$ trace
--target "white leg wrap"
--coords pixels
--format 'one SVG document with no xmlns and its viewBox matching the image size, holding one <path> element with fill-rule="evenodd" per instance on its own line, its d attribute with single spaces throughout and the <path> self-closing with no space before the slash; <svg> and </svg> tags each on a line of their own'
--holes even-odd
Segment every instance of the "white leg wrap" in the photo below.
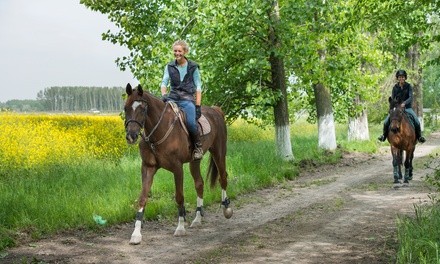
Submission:
<svg viewBox="0 0 440 264">
<path fill-rule="evenodd" d="M 221 189 L 223 190 L 221 191 L 222 197 L 222 203 L 227 197 L 226 190 Z"/>
<path fill-rule="evenodd" d="M 197 207 L 202 207 L 203 205 L 203 199 L 198 197 L 197 198 Z"/>
<path fill-rule="evenodd" d="M 193 227 L 201 225 L 202 221 L 202 216 L 200 211 L 196 211 L 196 215 L 195 218 L 191 224 L 190 227 Z M 203 199 L 198 197 L 197 198 L 197 207 L 203 207 Z"/>
<path fill-rule="evenodd" d="M 184 217 L 180 217 L 179 215 L 178 221 L 178 225 L 175 231 L 174 236 L 182 236 L 186 234 L 186 231 L 184 225 Z"/>
</svg>

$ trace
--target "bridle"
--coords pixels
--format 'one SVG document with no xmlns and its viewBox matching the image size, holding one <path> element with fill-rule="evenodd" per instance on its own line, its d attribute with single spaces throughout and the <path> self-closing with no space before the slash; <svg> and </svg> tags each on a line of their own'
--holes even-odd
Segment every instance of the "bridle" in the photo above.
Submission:
<svg viewBox="0 0 440 264">
<path fill-rule="evenodd" d="M 166 103 L 158 121 L 148 135 L 146 135 L 145 130 L 145 121 L 148 115 L 148 103 L 147 101 L 143 99 L 138 99 L 140 100 L 135 100 L 132 102 L 142 102 L 146 104 L 146 105 L 143 111 L 143 123 L 140 122 L 134 119 L 130 119 L 125 121 L 125 129 L 127 129 L 128 124 L 133 122 L 137 124 L 140 128 L 140 132 L 139 133 L 143 140 L 150 146 L 151 150 L 155 153 L 155 147 L 164 142 L 168 137 L 173 129 L 178 118 L 178 114 L 173 111 L 175 114 L 173 121 L 163 137 L 159 140 L 157 142 L 153 142 L 149 139 L 158 128 L 164 117 L 168 104 L 169 106 L 169 102 Z"/>
<path fill-rule="evenodd" d="M 397 130 L 401 130 L 400 129 L 402 122 L 402 120 L 407 119 L 407 114 L 404 108 L 403 109 L 398 107 L 394 107 L 390 109 L 389 113 L 390 119 L 391 124 L 393 121 L 397 123 Z"/>
</svg>

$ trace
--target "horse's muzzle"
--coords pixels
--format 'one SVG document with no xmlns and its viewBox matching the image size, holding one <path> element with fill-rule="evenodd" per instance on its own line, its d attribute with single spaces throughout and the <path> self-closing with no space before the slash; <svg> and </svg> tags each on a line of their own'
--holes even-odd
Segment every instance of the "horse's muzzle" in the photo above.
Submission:
<svg viewBox="0 0 440 264">
<path fill-rule="evenodd" d="M 136 143 L 138 137 L 138 133 L 134 132 L 128 132 L 127 130 L 126 135 L 126 139 L 127 143 L 132 144 Z"/>
<path fill-rule="evenodd" d="M 399 127 L 391 127 L 390 130 L 394 133 L 398 133 L 400 129 Z"/>
</svg>

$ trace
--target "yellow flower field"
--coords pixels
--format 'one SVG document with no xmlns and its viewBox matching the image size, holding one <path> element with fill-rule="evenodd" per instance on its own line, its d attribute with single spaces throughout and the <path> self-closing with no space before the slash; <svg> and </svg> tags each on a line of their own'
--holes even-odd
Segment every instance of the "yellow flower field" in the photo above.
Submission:
<svg viewBox="0 0 440 264">
<path fill-rule="evenodd" d="M 53 164 L 62 164 L 80 162 L 86 158 L 103 159 L 117 161 L 121 158 L 127 148 L 125 140 L 123 122 L 119 116 L 102 116 L 68 115 L 28 114 L 0 113 L 0 171 L 5 171 L 18 168 L 31 169 L 35 167 Z"/>
</svg>

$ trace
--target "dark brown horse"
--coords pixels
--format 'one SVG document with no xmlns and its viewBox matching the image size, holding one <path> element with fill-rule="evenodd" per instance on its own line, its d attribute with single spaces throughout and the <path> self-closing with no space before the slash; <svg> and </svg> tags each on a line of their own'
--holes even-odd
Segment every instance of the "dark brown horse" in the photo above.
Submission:
<svg viewBox="0 0 440 264">
<path fill-rule="evenodd" d="M 415 147 L 417 143 L 414 126 L 411 124 L 410 119 L 400 99 L 394 99 L 390 97 L 389 99 L 390 107 L 389 113 L 390 123 L 390 130 L 388 134 L 388 141 L 391 146 L 391 151 L 393 159 L 393 169 L 394 183 L 396 188 L 400 183 L 402 176 L 401 168 L 403 157 L 403 151 L 405 151 L 405 160 L 404 164 L 405 168 L 404 181 L 404 185 L 408 185 L 410 179 L 412 181 L 413 171 L 412 163 L 414 155 Z"/>
<path fill-rule="evenodd" d="M 194 180 L 197 196 L 196 216 L 192 223 L 191 227 L 201 224 L 202 216 L 204 182 L 200 172 L 200 160 L 192 161 L 192 145 L 186 130 L 179 120 L 179 111 L 169 102 L 165 103 L 148 92 L 143 90 L 140 85 L 133 89 L 129 83 L 126 87 L 127 98 L 124 109 L 126 119 L 125 123 L 126 139 L 129 144 L 135 144 L 140 134 L 141 138 L 139 145 L 142 162 L 141 168 L 142 180 L 142 188 L 138 202 L 138 210 L 136 215 L 135 228 L 131 237 L 130 244 L 138 244 L 142 241 L 141 228 L 145 208 L 155 173 L 159 168 L 163 168 L 173 173 L 175 184 L 175 198 L 178 209 L 178 224 L 174 234 L 176 236 L 185 235 L 184 223 L 186 214 L 184 206 L 183 179 L 183 163 L 190 162 L 190 171 Z M 210 155 L 210 162 L 208 170 L 208 177 L 210 177 L 212 187 L 219 181 L 222 189 L 221 198 L 224 216 L 229 219 L 233 213 L 226 194 L 227 185 L 226 156 L 227 131 L 223 113 L 219 107 L 208 107 L 202 106 L 202 115 L 208 122 L 210 127 L 201 136 L 204 153 L 209 149 Z"/>
</svg>

